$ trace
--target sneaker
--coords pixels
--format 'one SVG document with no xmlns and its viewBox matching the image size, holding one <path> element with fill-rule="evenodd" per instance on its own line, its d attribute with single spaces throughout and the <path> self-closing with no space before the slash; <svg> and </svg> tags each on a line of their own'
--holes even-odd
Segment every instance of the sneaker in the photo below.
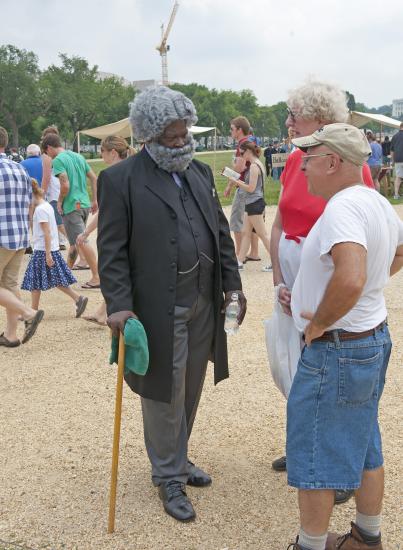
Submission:
<svg viewBox="0 0 403 550">
<path fill-rule="evenodd" d="M 267 265 L 262 268 L 262 272 L 272 272 L 272 265 Z"/>
<path fill-rule="evenodd" d="M 334 504 L 337 505 L 342 504 L 348 501 L 354 494 L 354 490 L 342 490 L 339 489 L 335 490 L 335 495 Z"/>
<path fill-rule="evenodd" d="M 244 264 L 242 263 L 238 263 L 238 270 L 240 271 L 244 270 Z"/>
<path fill-rule="evenodd" d="M 277 459 L 272 462 L 272 469 L 278 472 L 283 472 L 287 470 L 286 460 L 286 456 L 283 456 Z"/>
<path fill-rule="evenodd" d="M 64 245 L 68 244 L 68 240 L 67 239 L 62 233 L 58 233 L 59 243 L 60 244 L 64 244 Z"/>
<path fill-rule="evenodd" d="M 395 195 L 393 196 L 394 200 L 399 200 L 401 198 L 400 195 Z"/>
<path fill-rule="evenodd" d="M 296 541 L 294 543 L 290 543 L 287 547 L 287 550 L 302 550 L 302 548 L 298 543 L 298 541 L 299 537 L 297 535 Z"/>
</svg>

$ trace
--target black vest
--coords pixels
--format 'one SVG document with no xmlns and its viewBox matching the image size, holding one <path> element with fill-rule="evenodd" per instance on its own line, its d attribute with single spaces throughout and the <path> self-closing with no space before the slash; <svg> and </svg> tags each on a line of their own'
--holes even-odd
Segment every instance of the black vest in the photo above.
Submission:
<svg viewBox="0 0 403 550">
<path fill-rule="evenodd" d="M 171 183 L 177 187 L 177 206 L 176 210 L 178 217 L 178 267 L 176 291 L 176 306 L 191 307 L 200 293 L 208 299 L 213 299 L 214 277 L 214 243 L 213 236 L 191 191 L 185 177 L 181 177 L 182 188 L 178 187 L 175 181 Z"/>
</svg>

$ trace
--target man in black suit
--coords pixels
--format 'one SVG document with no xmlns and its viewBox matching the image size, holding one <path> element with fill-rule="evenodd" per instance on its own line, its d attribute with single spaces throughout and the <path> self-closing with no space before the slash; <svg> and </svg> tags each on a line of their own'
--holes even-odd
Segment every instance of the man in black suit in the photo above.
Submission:
<svg viewBox="0 0 403 550">
<path fill-rule="evenodd" d="M 98 195 L 99 207 L 98 243 L 101 288 L 107 304 L 108 324 L 116 335 L 123 330 L 127 318 L 136 317 L 143 323 L 148 339 L 150 359 L 147 375 L 125 374 L 125 379 L 133 391 L 141 396 L 146 447 L 152 467 L 152 482 L 157 486 L 166 512 L 180 521 L 194 520 L 195 512 L 185 490 L 185 485 L 204 486 L 211 484 L 211 477 L 188 460 L 188 443 L 202 389 L 208 360 L 214 361 L 215 384 L 228 377 L 227 343 L 224 328 L 224 311 L 234 291 L 238 294 L 241 306 L 239 318 L 241 324 L 246 311 L 246 300 L 243 294 L 234 248 L 227 222 L 216 194 L 213 175 L 209 166 L 193 159 L 194 142 L 189 129 L 197 120 L 194 104 L 181 93 L 160 86 L 148 89 L 137 96 L 131 107 L 130 117 L 135 137 L 145 144 L 140 153 L 105 170 L 100 174 Z"/>
</svg>

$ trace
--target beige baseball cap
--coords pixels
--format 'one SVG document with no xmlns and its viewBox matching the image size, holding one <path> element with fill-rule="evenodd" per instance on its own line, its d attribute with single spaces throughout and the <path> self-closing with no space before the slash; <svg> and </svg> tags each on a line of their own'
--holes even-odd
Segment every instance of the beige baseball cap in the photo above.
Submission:
<svg viewBox="0 0 403 550">
<path fill-rule="evenodd" d="M 371 148 L 366 137 L 362 131 L 356 127 L 345 123 L 333 123 L 322 127 L 309 136 L 293 139 L 292 143 L 300 149 L 305 150 L 310 147 L 324 145 L 336 153 L 342 158 L 358 166 L 362 166 L 368 159 L 371 154 Z"/>
</svg>

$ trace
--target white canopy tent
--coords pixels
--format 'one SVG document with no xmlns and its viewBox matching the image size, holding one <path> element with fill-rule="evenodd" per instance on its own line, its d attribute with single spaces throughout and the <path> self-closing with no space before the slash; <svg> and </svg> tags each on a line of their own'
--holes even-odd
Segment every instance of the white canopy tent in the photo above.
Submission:
<svg viewBox="0 0 403 550">
<path fill-rule="evenodd" d="M 126 138 L 130 138 L 131 144 L 133 146 L 133 137 L 132 128 L 128 118 L 116 122 L 90 129 L 82 130 L 77 133 L 78 151 L 80 151 L 80 134 L 84 134 L 101 140 L 110 135 L 117 135 Z M 216 127 L 210 127 L 192 126 L 190 130 L 194 134 L 206 133 L 214 130 L 214 151 L 216 147 L 217 133 Z"/>
<path fill-rule="evenodd" d="M 399 129 L 401 121 L 380 114 L 366 113 L 359 112 L 355 111 L 351 111 L 349 115 L 349 123 L 359 128 L 365 126 L 366 123 L 371 122 L 378 122 L 381 126 L 381 133 L 382 131 L 382 127 L 385 126 Z"/>
</svg>

